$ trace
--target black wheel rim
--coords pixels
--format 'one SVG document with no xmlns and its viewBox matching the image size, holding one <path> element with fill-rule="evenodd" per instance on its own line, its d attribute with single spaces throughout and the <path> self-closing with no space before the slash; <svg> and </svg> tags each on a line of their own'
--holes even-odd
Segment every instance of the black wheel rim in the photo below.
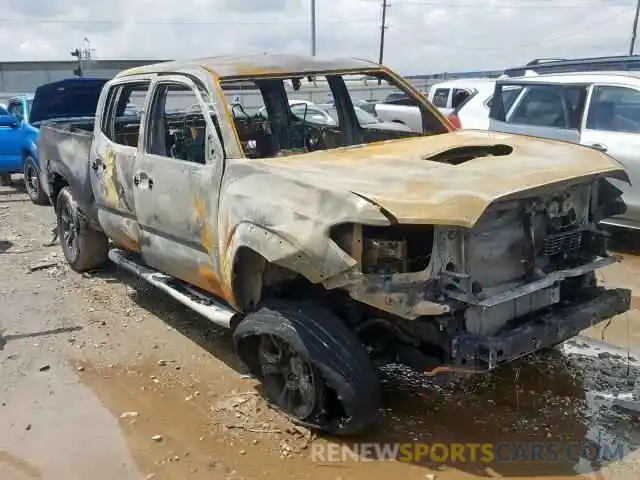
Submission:
<svg viewBox="0 0 640 480">
<path fill-rule="evenodd" d="M 28 191 L 31 196 L 37 196 L 39 193 L 39 183 L 38 174 L 36 169 L 30 162 L 27 166 L 25 174 L 25 183 Z"/>
<path fill-rule="evenodd" d="M 263 384 L 267 394 L 281 409 L 298 419 L 303 420 L 311 416 L 318 408 L 321 398 L 321 384 L 313 366 L 297 352 L 285 341 L 273 335 L 263 335 L 260 339 L 259 351 L 258 355 L 263 377 Z"/>
<path fill-rule="evenodd" d="M 75 258 L 78 246 L 77 245 L 78 241 L 79 227 L 74 215 L 68 203 L 69 202 L 63 202 L 61 206 L 60 213 L 61 239 L 65 246 L 70 258 Z"/>
</svg>

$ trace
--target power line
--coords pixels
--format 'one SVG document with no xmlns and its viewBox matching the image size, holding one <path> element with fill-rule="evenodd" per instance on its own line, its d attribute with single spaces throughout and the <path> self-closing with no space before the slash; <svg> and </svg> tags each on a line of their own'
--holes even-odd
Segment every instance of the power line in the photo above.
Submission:
<svg viewBox="0 0 640 480">
<path fill-rule="evenodd" d="M 404 0 L 398 2 L 398 5 L 413 5 L 435 7 L 442 9 L 454 9 L 458 8 L 467 9 L 476 9 L 481 8 L 484 10 L 493 10 L 497 9 L 506 10 L 550 10 L 561 9 L 566 10 L 605 7 L 612 6 L 601 1 L 581 2 L 575 2 L 563 5 L 558 5 L 557 3 L 545 0 L 536 3 L 530 0 L 526 3 L 521 3 L 513 5 L 493 4 L 480 5 L 476 3 L 449 3 L 437 2 L 430 0 L 423 1 L 415 0 Z M 617 7 L 623 7 L 626 5 L 614 5 Z"/>
<path fill-rule="evenodd" d="M 457 45 L 448 43 L 438 44 L 430 44 L 441 48 L 448 48 L 472 51 L 488 51 L 499 52 L 515 50 L 521 48 L 526 48 L 538 46 L 544 43 L 553 42 L 573 37 L 577 35 L 584 34 L 586 30 L 599 25 L 607 23 L 613 19 L 629 13 L 628 7 L 625 11 L 616 13 L 612 15 L 601 18 L 594 22 L 583 23 L 578 25 L 569 32 L 566 29 L 546 37 L 537 41 L 516 45 L 512 45 L 508 47 L 476 47 L 465 45 Z"/>
<path fill-rule="evenodd" d="M 120 20 L 92 20 L 36 19 L 32 18 L 26 19 L 4 19 L 0 18 L 0 24 L 40 24 L 81 25 L 104 24 L 123 25 L 129 23 L 134 25 L 163 26 L 185 25 L 190 26 L 232 25 L 302 25 L 307 24 L 308 20 L 303 19 L 290 21 L 274 20 L 244 21 L 230 20 L 194 21 L 170 20 L 135 20 L 131 22 Z M 348 23 L 377 23 L 377 20 L 369 19 L 349 19 Z M 345 23 L 345 19 L 331 19 L 322 21 L 324 23 Z"/>
</svg>

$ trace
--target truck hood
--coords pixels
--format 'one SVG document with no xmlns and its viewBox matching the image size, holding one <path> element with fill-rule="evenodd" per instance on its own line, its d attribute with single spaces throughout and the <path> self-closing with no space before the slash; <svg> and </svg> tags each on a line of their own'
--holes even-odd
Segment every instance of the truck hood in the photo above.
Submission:
<svg viewBox="0 0 640 480">
<path fill-rule="evenodd" d="M 307 184 L 312 188 L 346 191 L 361 197 L 376 205 L 401 223 L 439 224 L 471 228 L 492 202 L 523 196 L 546 186 L 599 177 L 611 177 L 628 182 L 628 177 L 622 166 L 609 156 L 593 149 L 574 144 L 524 136 L 481 131 L 461 130 L 454 133 L 381 142 L 362 146 L 341 148 L 272 159 L 248 160 L 257 168 Z M 473 151 L 475 158 L 458 163 L 454 160 Z M 284 200 L 287 192 L 281 192 Z"/>
<path fill-rule="evenodd" d="M 29 123 L 35 124 L 48 120 L 95 116 L 99 97 L 103 86 L 108 81 L 107 79 L 78 77 L 49 83 L 40 86 L 36 89 L 29 117 Z"/>
</svg>

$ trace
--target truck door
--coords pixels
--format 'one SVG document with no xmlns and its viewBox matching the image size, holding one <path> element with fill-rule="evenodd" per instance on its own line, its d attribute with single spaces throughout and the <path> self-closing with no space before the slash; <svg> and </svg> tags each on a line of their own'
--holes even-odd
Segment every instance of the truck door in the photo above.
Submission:
<svg viewBox="0 0 640 480">
<path fill-rule="evenodd" d="M 22 171 L 23 158 L 22 145 L 22 141 L 24 133 L 24 116 L 23 103 L 21 99 L 12 99 L 7 107 L 7 111 L 0 121 L 0 173 L 13 173 Z M 9 121 L 12 117 L 15 123 Z"/>
<path fill-rule="evenodd" d="M 148 265 L 223 298 L 218 260 L 218 198 L 224 156 L 221 142 L 214 124 L 216 115 L 205 88 L 184 75 L 158 77 L 154 82 L 145 120 L 145 135 L 133 168 L 134 201 L 141 237 L 140 241 L 142 257 Z"/>
<path fill-rule="evenodd" d="M 139 251 L 140 238 L 134 205 L 133 192 L 133 165 L 137 154 L 141 135 L 141 110 L 145 103 L 151 83 L 151 77 L 144 77 L 126 78 L 111 84 L 105 98 L 101 98 L 98 111 L 102 112 L 100 120 L 96 126 L 88 160 L 90 165 L 89 174 L 93 193 L 95 197 L 98 217 L 103 230 L 118 245 L 133 251 Z"/>
<path fill-rule="evenodd" d="M 623 191 L 623 198 L 627 206 L 627 211 L 622 215 L 611 220 L 615 223 L 640 227 L 640 90 L 629 86 L 605 85 L 594 85 L 590 98 L 587 114 L 581 136 L 580 143 L 604 151 L 623 164 L 629 176 L 632 185 L 611 180 L 615 185 Z"/>
</svg>

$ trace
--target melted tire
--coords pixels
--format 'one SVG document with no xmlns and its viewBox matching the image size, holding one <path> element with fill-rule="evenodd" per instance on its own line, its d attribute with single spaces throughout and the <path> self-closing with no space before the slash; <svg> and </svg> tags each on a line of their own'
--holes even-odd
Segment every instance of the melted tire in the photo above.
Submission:
<svg viewBox="0 0 640 480">
<path fill-rule="evenodd" d="M 65 186 L 58 195 L 56 203 L 56 209 L 58 236 L 65 258 L 73 270 L 77 272 L 84 272 L 95 269 L 105 264 L 108 258 L 108 238 L 102 233 L 92 228 L 80 218 L 76 203 L 69 188 Z M 63 216 L 69 216 L 69 221 L 73 222 L 76 238 L 75 249 L 66 241 L 65 229 Z"/>
<path fill-rule="evenodd" d="M 265 301 L 260 308 L 249 314 L 238 324 L 233 334 L 234 343 L 239 356 L 252 373 L 264 383 L 265 378 L 257 351 L 262 336 L 277 337 L 311 365 L 322 383 L 324 393 L 319 399 L 322 403 L 302 419 L 283 408 L 266 387 L 265 393 L 269 401 L 290 417 L 296 423 L 333 434 L 342 436 L 358 434 L 372 427 L 378 419 L 378 410 L 380 406 L 380 379 L 364 348 L 358 339 L 336 315 L 314 303 L 277 300 Z"/>
</svg>

